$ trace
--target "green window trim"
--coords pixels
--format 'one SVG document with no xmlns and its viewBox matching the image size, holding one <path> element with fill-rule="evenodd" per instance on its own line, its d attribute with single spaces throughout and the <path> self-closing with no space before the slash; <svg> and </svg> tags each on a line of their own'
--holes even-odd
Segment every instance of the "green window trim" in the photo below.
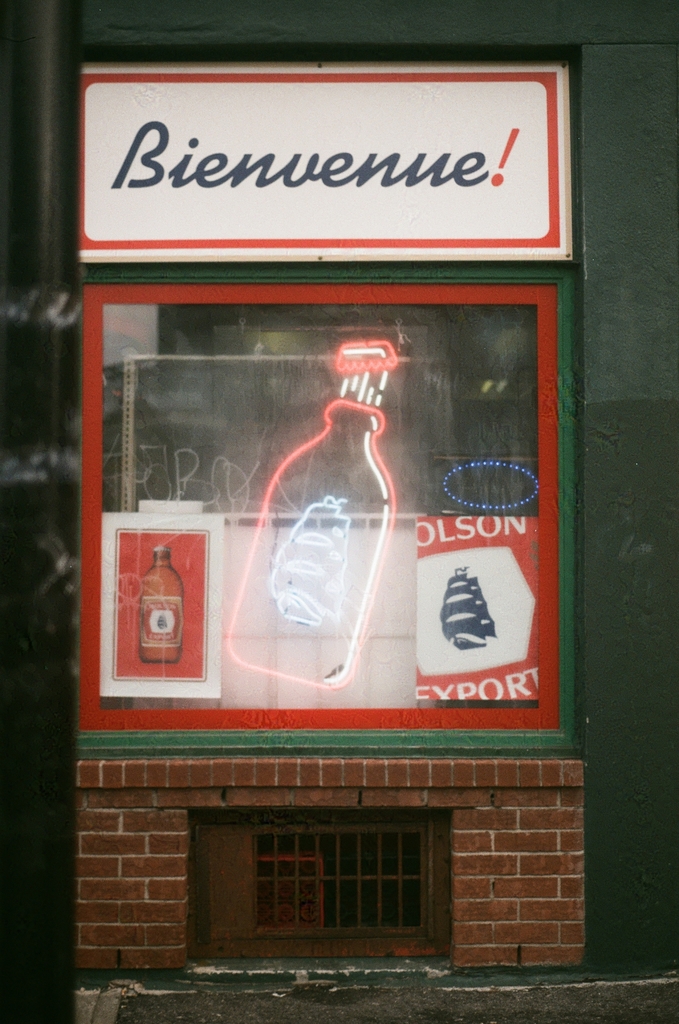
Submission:
<svg viewBox="0 0 679 1024">
<path fill-rule="evenodd" d="M 266 756 L 418 757 L 577 756 L 581 755 L 576 686 L 575 623 L 577 539 L 576 535 L 578 410 L 574 365 L 575 266 L 559 264 L 368 263 L 334 263 L 320 259 L 316 262 L 290 264 L 250 263 L 92 264 L 85 266 L 84 284 L 239 283 L 521 284 L 555 284 L 558 292 L 559 488 L 561 497 L 559 515 L 560 660 L 560 730 L 240 730 L 96 731 L 80 732 L 76 743 L 79 758 Z"/>
</svg>

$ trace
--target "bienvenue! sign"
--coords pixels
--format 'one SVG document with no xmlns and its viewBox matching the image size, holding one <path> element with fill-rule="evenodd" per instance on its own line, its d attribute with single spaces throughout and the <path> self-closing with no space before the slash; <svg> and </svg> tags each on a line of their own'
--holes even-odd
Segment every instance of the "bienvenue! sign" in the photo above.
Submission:
<svg viewBox="0 0 679 1024">
<path fill-rule="evenodd" d="M 431 65 L 240 66 L 88 67 L 83 74 L 82 256 L 84 260 L 361 259 L 570 258 L 570 238 L 567 70 L 563 65 Z"/>
</svg>

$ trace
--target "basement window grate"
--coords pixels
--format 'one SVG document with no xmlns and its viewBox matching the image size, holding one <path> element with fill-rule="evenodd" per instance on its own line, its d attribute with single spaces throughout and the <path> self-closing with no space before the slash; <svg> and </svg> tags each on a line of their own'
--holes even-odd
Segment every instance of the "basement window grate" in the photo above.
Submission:
<svg viewBox="0 0 679 1024">
<path fill-rule="evenodd" d="M 448 951 L 450 923 L 449 814 L 431 811 L 357 812 L 331 812 L 256 811 L 194 812 L 190 864 L 189 953 L 197 957 L 303 955 L 426 955 Z"/>
<path fill-rule="evenodd" d="M 257 928 L 264 930 L 349 929 L 405 929 L 420 928 L 423 916 L 424 880 L 422 876 L 423 850 L 426 838 L 422 830 L 381 831 L 279 835 L 271 832 L 256 836 L 257 890 Z"/>
</svg>

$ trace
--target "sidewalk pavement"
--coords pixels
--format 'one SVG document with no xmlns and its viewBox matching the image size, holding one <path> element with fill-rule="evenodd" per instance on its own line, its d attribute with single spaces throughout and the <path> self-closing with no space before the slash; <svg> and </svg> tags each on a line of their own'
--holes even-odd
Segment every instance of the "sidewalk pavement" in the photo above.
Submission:
<svg viewBox="0 0 679 1024">
<path fill-rule="evenodd" d="M 105 989 L 82 989 L 75 992 L 75 1024 L 116 1024 L 122 996 L 122 989 L 118 986 L 113 986 Z"/>
<path fill-rule="evenodd" d="M 412 960 L 326 961 L 294 961 L 216 961 L 190 964 L 181 972 L 139 971 L 134 978 L 112 977 L 109 972 L 82 972 L 84 985 L 76 994 L 76 1024 L 318 1024 L 321 1017 L 324 1024 L 679 1024 L 679 977 L 676 972 L 656 978 L 622 981 L 563 980 L 553 984 L 554 973 L 537 979 L 526 976 L 524 984 L 516 984 L 516 978 L 494 977 L 492 985 L 477 975 L 454 973 L 443 958 L 420 958 Z"/>
</svg>

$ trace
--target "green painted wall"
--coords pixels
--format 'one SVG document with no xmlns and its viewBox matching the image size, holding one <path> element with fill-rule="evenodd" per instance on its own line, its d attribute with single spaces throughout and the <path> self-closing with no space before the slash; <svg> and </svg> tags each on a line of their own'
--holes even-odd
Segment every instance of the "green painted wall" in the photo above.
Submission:
<svg viewBox="0 0 679 1024">
<path fill-rule="evenodd" d="M 395 47 L 417 47 L 560 46 L 613 43 L 676 43 L 679 12 L 671 0 L 482 0 L 344 0 L 208 0 L 85 0 L 84 42 L 86 47 L 133 46 L 247 48 L 315 45 L 343 46 L 354 51 L 364 45 L 386 51 Z"/>
<path fill-rule="evenodd" d="M 577 621 L 578 629 L 577 675 L 586 765 L 587 963 L 594 973 L 650 972 L 678 965 L 679 953 L 679 239 L 677 207 L 677 44 L 679 40 L 679 5 L 665 0 L 417 0 L 191 0 L 85 0 L 85 58 L 90 60 L 409 59 L 569 59 L 573 66 L 576 256 L 579 269 L 578 338 L 582 402 L 579 454 Z"/>
<path fill-rule="evenodd" d="M 586 836 L 589 955 L 593 963 L 630 968 L 653 968 L 675 963 L 679 950 L 679 531 L 678 400 L 679 287 L 677 257 L 677 51 L 675 45 L 584 46 L 582 55 L 581 220 L 583 227 L 583 352 L 586 406 L 583 455 L 581 661 L 586 697 Z"/>
</svg>

